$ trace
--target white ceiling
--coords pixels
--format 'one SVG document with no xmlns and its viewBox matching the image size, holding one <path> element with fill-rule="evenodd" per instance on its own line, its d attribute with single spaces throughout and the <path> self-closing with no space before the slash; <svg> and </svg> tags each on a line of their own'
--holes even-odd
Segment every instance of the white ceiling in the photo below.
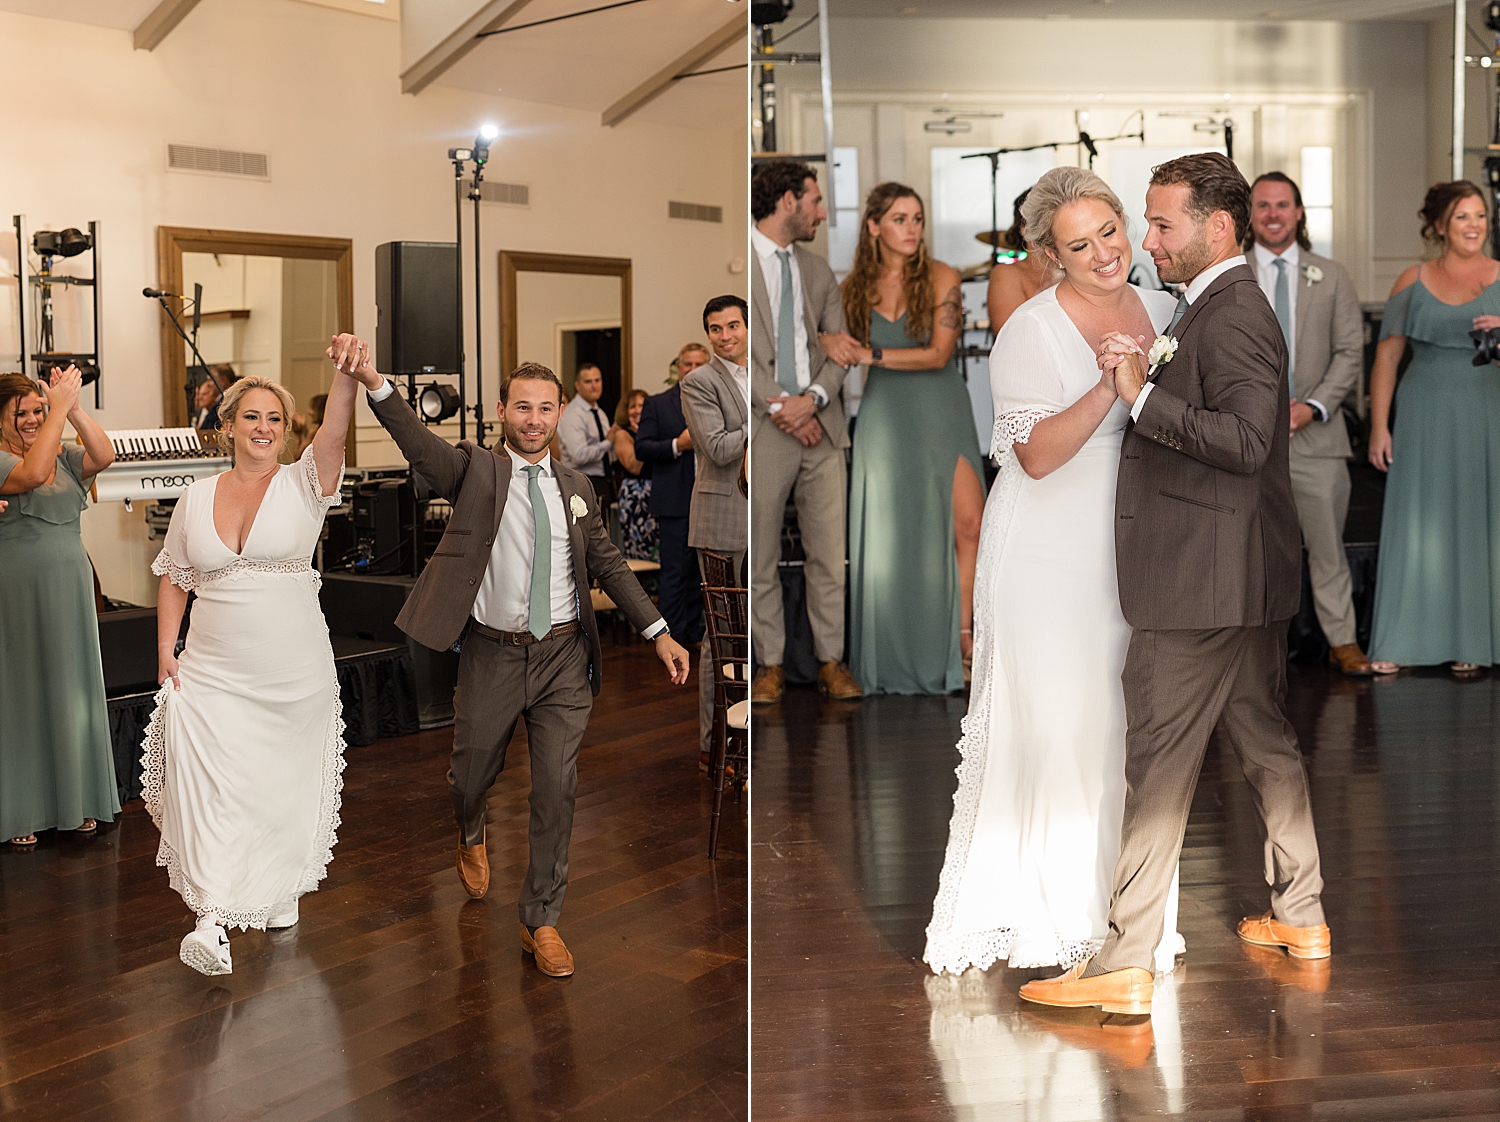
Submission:
<svg viewBox="0 0 1500 1122">
<path fill-rule="evenodd" d="M 158 0 L 0 0 L 0 10 L 23 14 L 123 30 L 133 30 L 157 5 Z"/>
<path fill-rule="evenodd" d="M 829 0 L 831 15 L 848 17 L 995 18 L 1155 19 L 1236 20 L 1282 19 L 1355 21 L 1424 18 L 1441 13 L 1445 9 L 1431 0 L 1236 0 L 1232 3 L 1210 0 Z M 804 0 L 792 14 L 792 22 L 811 14 L 815 4 Z"/>
<path fill-rule="evenodd" d="M 747 5 L 719 0 L 646 0 L 640 4 L 490 36 L 438 79 L 437 84 L 600 113 L 737 15 L 748 20 Z M 633 115 L 632 119 L 695 128 L 710 128 L 743 122 L 746 103 L 748 38 L 740 37 L 716 57 L 695 67 L 694 71 L 741 66 L 721 73 L 683 79 Z M 598 0 L 534 0 L 512 22 L 523 25 L 600 5 Z"/>
</svg>

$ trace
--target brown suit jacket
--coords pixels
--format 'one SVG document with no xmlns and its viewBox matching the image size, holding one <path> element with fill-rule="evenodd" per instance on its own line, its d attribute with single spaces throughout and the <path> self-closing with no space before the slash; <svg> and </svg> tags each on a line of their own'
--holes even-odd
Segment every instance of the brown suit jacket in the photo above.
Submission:
<svg viewBox="0 0 1500 1122">
<path fill-rule="evenodd" d="M 1129 624 L 1141 629 L 1205 629 L 1262 626 L 1292 618 L 1300 602 L 1300 536 L 1288 470 L 1289 408 L 1286 346 L 1277 321 L 1249 266 L 1238 266 L 1219 276 L 1185 313 L 1172 332 L 1180 344 L 1173 360 L 1156 368 L 1153 391 L 1123 438 L 1116 502 L 1116 549 L 1122 609 Z"/>
<path fill-rule="evenodd" d="M 395 621 L 400 628 L 423 645 L 439 650 L 450 649 L 462 637 L 500 525 L 511 478 L 511 462 L 503 447 L 485 451 L 467 440 L 452 446 L 428 430 L 397 391 L 370 407 L 417 473 L 453 507 L 446 531 Z M 602 678 L 602 659 L 598 630 L 589 591 L 594 578 L 639 631 L 648 627 L 661 616 L 608 536 L 593 488 L 586 475 L 552 459 L 566 510 L 575 494 L 582 497 L 589 511 L 578 519 L 569 514 L 567 525 L 581 623 L 589 644 L 591 688 L 597 696 Z"/>
</svg>

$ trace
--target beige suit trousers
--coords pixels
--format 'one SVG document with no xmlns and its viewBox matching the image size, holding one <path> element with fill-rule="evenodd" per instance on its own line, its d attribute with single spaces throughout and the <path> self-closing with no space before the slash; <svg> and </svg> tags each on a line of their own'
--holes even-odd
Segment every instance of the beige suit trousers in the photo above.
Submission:
<svg viewBox="0 0 1500 1122">
<path fill-rule="evenodd" d="M 845 633 L 845 539 L 847 472 L 843 453 L 827 436 L 809 449 L 767 420 L 759 425 L 752 443 L 752 631 L 757 662 L 761 665 L 782 665 L 785 642 L 782 590 L 778 569 L 783 515 L 788 499 L 794 496 L 805 559 L 804 574 L 807 603 L 816 659 L 821 663 L 843 660 Z"/>
<path fill-rule="evenodd" d="M 1356 642 L 1356 618 L 1352 600 L 1352 584 L 1343 539 L 1351 488 L 1348 466 L 1342 457 L 1318 457 L 1298 455 L 1294 439 L 1289 461 L 1292 491 L 1304 544 L 1307 550 L 1314 603 L 1318 621 L 1330 646 L 1339 646 Z M 1342 418 L 1335 413 L 1332 423 L 1342 424 Z"/>
</svg>

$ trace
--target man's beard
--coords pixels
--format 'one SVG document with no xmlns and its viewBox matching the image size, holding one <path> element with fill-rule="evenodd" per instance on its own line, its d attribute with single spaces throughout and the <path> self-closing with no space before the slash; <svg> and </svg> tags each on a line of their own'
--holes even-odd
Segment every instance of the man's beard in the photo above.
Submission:
<svg viewBox="0 0 1500 1122">
<path fill-rule="evenodd" d="M 540 436 L 531 439 L 531 448 L 524 444 L 522 430 L 507 423 L 503 427 L 506 444 L 518 452 L 524 454 L 533 454 L 545 448 L 551 441 L 553 433 L 549 431 Z"/>
<path fill-rule="evenodd" d="M 1168 283 L 1187 283 L 1204 271 L 1212 261 L 1212 254 L 1208 244 L 1205 225 L 1198 228 L 1196 239 L 1175 255 L 1171 256 L 1167 266 L 1158 268 L 1158 275 L 1161 280 Z"/>
<path fill-rule="evenodd" d="M 809 242 L 815 239 L 818 222 L 812 217 L 798 214 L 793 222 L 791 230 L 794 241 L 803 242 Z"/>
</svg>

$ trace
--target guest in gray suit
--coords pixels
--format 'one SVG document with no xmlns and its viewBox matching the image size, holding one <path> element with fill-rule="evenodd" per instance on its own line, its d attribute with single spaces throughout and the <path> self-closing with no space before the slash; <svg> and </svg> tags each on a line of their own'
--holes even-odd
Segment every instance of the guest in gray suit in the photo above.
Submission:
<svg viewBox="0 0 1500 1122">
<path fill-rule="evenodd" d="M 1357 294 L 1348 272 L 1337 262 L 1312 253 L 1299 187 L 1279 170 L 1260 175 L 1252 186 L 1252 241 L 1245 243 L 1261 287 L 1270 301 L 1288 345 L 1291 408 L 1289 457 L 1292 488 L 1309 565 L 1315 611 L 1330 648 L 1330 659 L 1346 676 L 1371 676 L 1375 672 L 1357 640 L 1351 581 L 1343 538 L 1350 493 L 1349 458 L 1351 450 L 1340 407 L 1360 381 L 1363 358 L 1363 325 Z"/>
<path fill-rule="evenodd" d="M 752 179 L 752 423 L 752 564 L 753 634 L 758 670 L 750 695 L 754 704 L 779 701 L 784 683 L 785 626 L 779 568 L 782 519 L 788 499 L 795 494 L 799 530 L 805 555 L 804 580 L 815 654 L 821 665 L 818 684 L 823 695 L 839 699 L 860 698 L 863 692 L 843 661 L 844 644 L 847 474 L 844 455 L 849 442 L 841 395 L 848 366 L 857 361 L 856 348 L 843 335 L 846 327 L 838 284 L 826 261 L 796 243 L 811 241 L 827 214 L 813 169 L 797 161 L 775 160 L 758 167 Z"/>
<path fill-rule="evenodd" d="M 748 543 L 748 502 L 737 484 L 747 445 L 749 415 L 749 374 L 745 365 L 748 351 L 747 304 L 740 296 L 726 295 L 709 300 L 703 312 L 704 328 L 714 352 L 712 360 L 686 374 L 680 383 L 683 409 L 696 460 L 689 524 L 689 546 L 701 553 L 704 549 L 730 556 L 737 581 L 741 573 Z M 700 751 L 710 751 L 713 722 L 713 682 L 706 639 L 700 665 Z"/>
<path fill-rule="evenodd" d="M 1331 942 L 1321 903 L 1322 879 L 1306 774 L 1285 706 L 1286 626 L 1300 599 L 1300 546 L 1288 465 L 1288 354 L 1282 329 L 1239 249 L 1250 229 L 1250 188 L 1232 162 L 1219 153 L 1181 156 L 1154 169 L 1146 200 L 1148 231 L 1143 242 L 1163 281 L 1188 285 L 1167 332 L 1154 343 L 1111 332 L 1100 348 L 1100 363 L 1131 410 L 1132 423 L 1123 439 L 1116 502 L 1116 552 L 1121 605 L 1132 632 L 1122 678 L 1127 716 L 1125 809 L 1106 937 L 1100 953 L 1057 978 L 1028 982 L 1019 994 L 1041 1004 L 1140 1014 L 1151 1010 L 1153 952 L 1163 933 L 1164 914 L 1207 741 L 1221 727 L 1251 786 L 1265 832 L 1271 910 L 1238 923 L 1238 937 L 1253 944 L 1286 948 L 1297 959 L 1327 958 Z"/>
<path fill-rule="evenodd" d="M 391 384 L 368 364 L 353 373 L 366 386 L 372 410 L 414 468 L 453 509 L 444 535 L 397 618 L 397 625 L 419 642 L 438 651 L 460 646 L 449 790 L 460 833 L 456 868 L 470 897 L 483 897 L 490 883 L 485 831 L 488 791 L 500 771 L 518 719 L 525 719 L 531 766 L 529 863 L 520 898 L 520 942 L 543 973 L 557 977 L 573 973 L 574 961 L 556 929 L 566 889 L 579 747 L 602 677 L 602 655 L 589 590 L 594 578 L 655 648 L 675 684 L 685 684 L 690 663 L 609 537 L 594 489 L 583 473 L 553 460 L 548 451 L 560 414 L 561 383 L 548 368 L 527 362 L 501 384 L 498 412 L 505 444 L 486 451 L 465 440 L 452 447 L 424 426 Z"/>
</svg>

